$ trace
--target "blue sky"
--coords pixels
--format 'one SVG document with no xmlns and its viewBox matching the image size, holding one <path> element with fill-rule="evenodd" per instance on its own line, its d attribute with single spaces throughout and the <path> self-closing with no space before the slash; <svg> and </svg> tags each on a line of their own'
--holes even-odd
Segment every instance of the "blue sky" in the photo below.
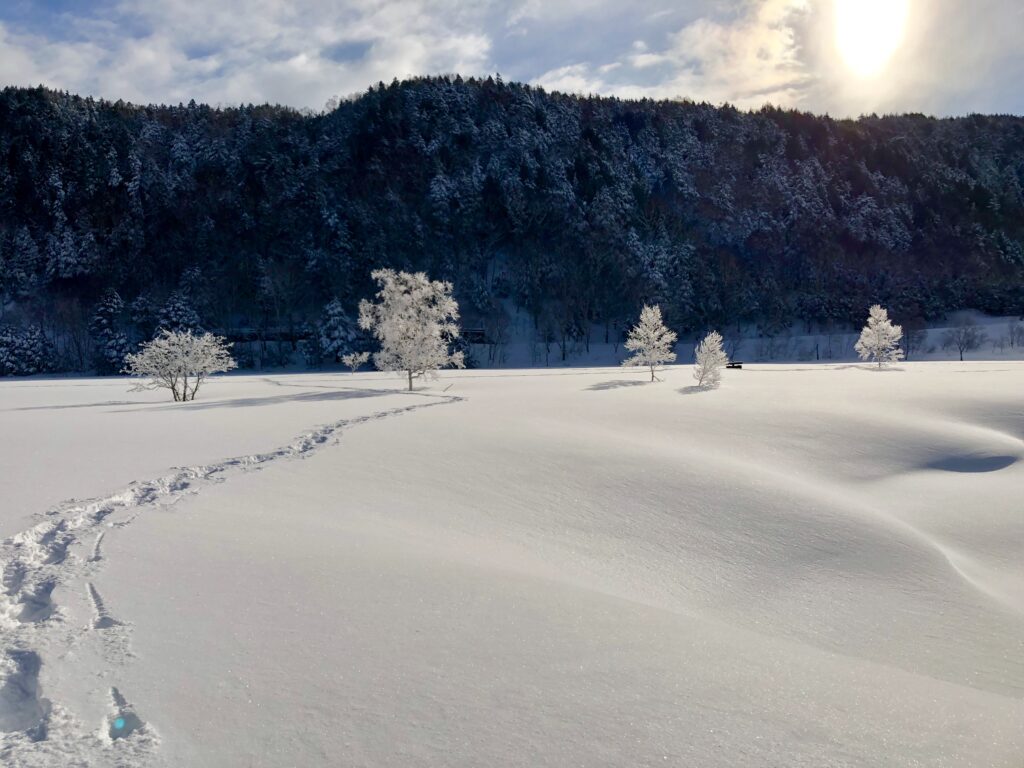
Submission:
<svg viewBox="0 0 1024 768">
<path fill-rule="evenodd" d="M 755 108 L 766 102 L 837 115 L 915 111 L 943 115 L 977 112 L 1024 113 L 1024 47 L 1018 30 L 1024 29 L 1024 5 L 1017 0 L 909 0 L 908 22 L 900 45 L 882 70 L 869 77 L 856 76 L 836 53 L 833 0 L 652 0 L 634 3 L 605 0 L 514 0 L 510 2 L 427 0 L 5 0 L 0 6 L 0 84 L 45 85 L 82 94 L 138 102 L 202 101 L 225 105 L 266 101 L 319 109 L 331 97 L 352 95 L 381 79 L 448 72 L 478 75 L 492 73 L 565 91 L 665 98 L 683 97 Z"/>
</svg>

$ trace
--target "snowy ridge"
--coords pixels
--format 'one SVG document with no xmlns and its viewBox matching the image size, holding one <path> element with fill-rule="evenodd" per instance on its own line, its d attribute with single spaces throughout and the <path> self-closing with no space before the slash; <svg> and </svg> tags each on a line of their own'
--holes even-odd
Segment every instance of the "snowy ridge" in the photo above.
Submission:
<svg viewBox="0 0 1024 768">
<path fill-rule="evenodd" d="M 93 729 L 79 722 L 64 706 L 47 698 L 40 684 L 40 671 L 47 655 L 81 656 L 82 676 L 116 677 L 116 668 L 133 658 L 129 643 L 130 623 L 115 618 L 92 580 L 104 562 L 102 545 L 107 532 L 130 524 L 145 508 L 172 503 L 185 494 L 197 492 L 206 485 L 279 460 L 303 458 L 315 452 L 348 427 L 435 406 L 460 402 L 466 398 L 446 395 L 424 395 L 433 399 L 429 402 L 388 409 L 363 416 L 339 420 L 304 433 L 288 445 L 269 452 L 245 455 L 210 464 L 185 467 L 153 480 L 132 482 L 129 486 L 104 497 L 63 503 L 46 512 L 44 521 L 0 543 L 0 637 L 0 764 L 15 766 L 45 766 L 78 764 L 135 765 L 151 760 L 161 741 L 155 729 L 141 718 L 116 686 L 110 685 L 110 713 L 106 721 Z M 51 597 L 56 587 L 67 589 L 80 582 L 92 611 L 92 619 L 86 626 L 71 626 L 65 611 Z M 81 544 L 88 547 L 87 554 L 81 556 L 72 551 Z"/>
</svg>

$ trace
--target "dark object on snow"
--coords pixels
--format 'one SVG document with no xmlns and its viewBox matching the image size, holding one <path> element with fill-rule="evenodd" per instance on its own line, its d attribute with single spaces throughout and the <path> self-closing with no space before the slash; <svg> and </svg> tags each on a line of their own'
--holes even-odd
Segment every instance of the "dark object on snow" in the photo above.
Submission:
<svg viewBox="0 0 1024 768">
<path fill-rule="evenodd" d="M 742 369 L 743 363 L 741 362 L 736 361 L 727 363 L 726 368 L 729 369 Z"/>
</svg>

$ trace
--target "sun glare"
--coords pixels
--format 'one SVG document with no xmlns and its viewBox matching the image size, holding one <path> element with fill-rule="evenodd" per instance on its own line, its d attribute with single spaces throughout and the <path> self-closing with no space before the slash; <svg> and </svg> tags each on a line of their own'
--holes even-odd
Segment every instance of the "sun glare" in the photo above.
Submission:
<svg viewBox="0 0 1024 768">
<path fill-rule="evenodd" d="M 859 77 L 869 77 L 880 74 L 903 40 L 909 9 L 909 0 L 835 0 L 835 30 L 837 50 L 845 63 Z"/>
</svg>

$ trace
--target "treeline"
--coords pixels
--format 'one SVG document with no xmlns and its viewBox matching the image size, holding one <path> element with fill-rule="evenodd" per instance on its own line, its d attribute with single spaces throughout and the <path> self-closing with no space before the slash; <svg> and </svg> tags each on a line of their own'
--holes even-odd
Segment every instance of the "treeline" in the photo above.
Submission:
<svg viewBox="0 0 1024 768">
<path fill-rule="evenodd" d="M 869 304 L 883 303 L 899 323 L 910 324 L 968 307 L 999 314 L 1024 313 L 1024 118 L 983 116 L 939 120 L 917 115 L 843 120 L 769 108 L 753 112 L 693 103 L 568 96 L 495 79 L 436 77 L 381 85 L 327 113 L 312 115 L 281 107 L 138 106 L 87 99 L 42 88 L 0 91 L 0 373 L 11 348 L 44 347 L 45 364 L 71 368 L 104 367 L 104 343 L 133 345 L 156 327 L 161 314 L 186 315 L 209 330 L 296 342 L 326 313 L 335 325 L 371 292 L 370 271 L 380 267 L 424 271 L 454 283 L 466 325 L 496 339 L 507 331 L 510 310 L 525 311 L 545 338 L 582 340 L 595 331 L 616 334 L 635 320 L 644 302 L 661 304 L 668 326 L 682 332 L 750 324 L 771 335 L 798 318 L 811 328 L 860 323 Z"/>
</svg>

